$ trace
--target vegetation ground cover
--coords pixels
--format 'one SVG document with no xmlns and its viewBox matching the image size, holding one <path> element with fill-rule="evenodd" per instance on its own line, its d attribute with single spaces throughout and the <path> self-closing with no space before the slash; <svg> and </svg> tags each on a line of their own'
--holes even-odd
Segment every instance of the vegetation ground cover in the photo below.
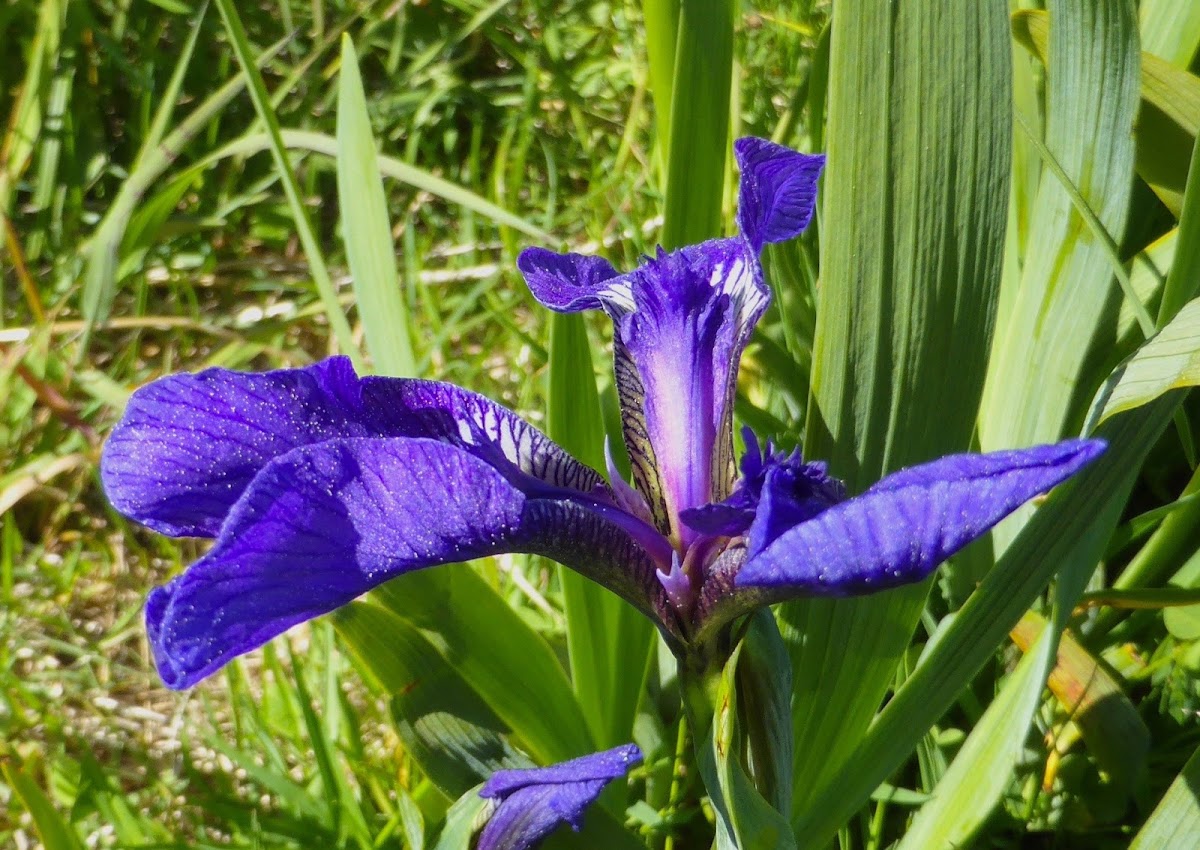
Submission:
<svg viewBox="0 0 1200 850">
<path fill-rule="evenodd" d="M 0 764 L 0 844 L 7 846 L 427 846 L 448 806 L 400 742 L 387 697 L 323 621 L 296 632 L 183 698 L 162 689 L 150 664 L 140 615 L 145 593 L 201 554 L 198 542 L 168 542 L 124 520 L 106 504 L 95 471 L 101 443 L 132 389 L 162 374 L 214 365 L 258 370 L 310 362 L 339 349 L 260 123 L 217 11 L 177 2 L 81 4 L 11 0 L 0 6 L 0 41 L 24 58 L 0 70 L 0 113 L 10 117 L 0 154 L 0 317 Z M 293 156 L 305 206 L 357 345 L 364 334 L 348 274 L 333 151 L 342 32 L 353 35 L 379 152 L 399 162 L 384 180 L 418 373 L 470 387 L 544 422 L 550 350 L 549 325 L 514 272 L 516 252 L 531 243 L 602 252 L 625 268 L 663 239 L 664 164 L 643 7 L 612 2 L 281 3 L 239 8 Z M 1143 569 L 1147 589 L 1197 585 L 1193 449 L 1194 401 L 1151 448 L 1100 570 L 1087 579 L 1094 608 L 1081 609 L 1037 712 L 983 839 L 996 846 L 1125 847 L 1197 746 L 1198 609 L 1103 597 L 1124 569 Z M 772 10 L 737 9 L 731 137 L 752 134 L 823 147 L 830 6 L 801 0 Z M 842 847 L 880 848 L 905 830 L 1053 612 L 1039 603 L 884 788 L 837 835 Z M 807 412 L 815 317 L 815 239 L 767 257 L 779 277 L 804 282 L 778 301 L 745 366 L 738 416 L 785 439 L 799 436 Z M 1161 244 L 1179 220 L 1189 149 L 1181 179 L 1139 169 L 1117 258 L 1153 305 L 1172 261 Z M 641 734 L 667 742 L 638 781 L 662 786 L 661 805 L 634 810 L 633 829 L 656 847 L 677 841 L 712 812 L 680 805 L 670 791 L 677 718 L 668 680 L 640 714 Z M 490 562 L 479 571 L 568 663 L 561 585 L 547 563 L 521 558 Z M 945 575 L 897 675 L 903 679 L 978 578 L 967 569 Z M 1014 62 L 1036 115 L 1045 94 L 1036 19 L 1018 20 Z M 1092 676 L 1117 682 L 1094 726 L 1076 722 L 1070 689 Z M 1033 202 L 1014 189 L 1014 232 L 1028 239 Z M 605 417 L 616 417 L 609 377 L 598 371 Z M 1124 353 L 1139 341 L 1132 316 L 1123 319 Z M 1108 373 L 1110 352 L 1096 349 L 1092 374 Z M 609 333 L 599 321 L 588 329 L 597 348 Z M 1016 158 L 1037 159 L 1017 131 Z M 721 206 L 729 223 L 734 201 L 728 180 Z M 1171 521 L 1183 529 L 1155 537 Z"/>
</svg>

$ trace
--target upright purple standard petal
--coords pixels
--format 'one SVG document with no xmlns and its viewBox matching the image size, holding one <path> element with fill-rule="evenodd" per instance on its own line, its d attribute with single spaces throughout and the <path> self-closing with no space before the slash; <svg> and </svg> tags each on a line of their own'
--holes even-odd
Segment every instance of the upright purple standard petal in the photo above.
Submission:
<svg viewBox="0 0 1200 850">
<path fill-rule="evenodd" d="M 536 248 L 523 252 L 517 263 L 533 293 L 548 308 L 568 312 L 601 307 L 614 322 L 615 376 L 622 409 L 623 430 L 636 485 L 645 498 L 659 530 L 684 551 L 697 538 L 697 530 L 681 520 L 681 514 L 726 499 L 734 481 L 731 421 L 739 360 L 754 327 L 770 300 L 758 256 L 763 243 L 789 238 L 803 230 L 812 216 L 817 179 L 824 157 L 803 155 L 760 139 L 742 139 L 737 145 L 741 173 L 741 237 L 712 240 L 669 253 L 660 251 L 632 272 L 617 278 L 606 261 L 574 254 L 558 255 Z"/>
<path fill-rule="evenodd" d="M 499 800 L 499 804 L 480 835 L 477 850 L 527 850 L 534 847 L 564 822 L 577 831 L 581 829 L 584 812 L 597 798 L 608 783 L 624 775 L 643 759 L 640 749 L 633 743 L 544 768 L 496 771 L 479 792 L 481 797 Z"/>
<path fill-rule="evenodd" d="M 299 447 L 337 438 L 370 437 L 430 437 L 482 454 L 497 452 L 523 472 L 552 485 L 589 493 L 604 488 L 600 475 L 577 461 L 517 415 L 479 395 L 448 384 L 417 380 L 357 377 L 347 357 L 335 357 L 307 367 L 253 374 L 220 369 L 168 376 L 135 391 L 123 417 L 107 441 L 101 461 L 101 475 L 107 495 L 119 511 L 163 534 L 215 537 L 228 513 L 257 473 L 273 459 Z"/>
<path fill-rule="evenodd" d="M 573 312 L 601 308 L 603 303 L 604 283 L 619 276 L 609 262 L 603 258 L 572 253 L 560 254 L 539 248 L 529 248 L 520 253 L 517 264 L 530 289 L 539 302 L 558 312 Z"/>
<path fill-rule="evenodd" d="M 859 496 L 834 505 L 766 542 L 761 551 L 751 552 L 736 576 L 736 586 L 773 588 L 775 598 L 805 594 L 837 596 L 871 592 L 924 579 L 940 564 L 1028 500 L 1067 479 L 1104 452 L 1105 443 L 1095 440 L 1073 440 L 1024 450 L 952 456 L 900 471 L 882 480 Z"/>
<path fill-rule="evenodd" d="M 825 161 L 825 155 L 806 155 L 761 138 L 747 137 L 735 141 L 734 149 L 741 175 L 738 206 L 738 222 L 742 235 L 757 252 L 766 243 L 781 242 L 799 235 L 808 226 L 815 204 L 818 177 Z"/>
<path fill-rule="evenodd" d="M 628 275 L 600 280 L 600 275 L 587 276 L 581 258 L 573 254 L 561 258 L 536 248 L 524 251 L 518 263 L 535 295 L 545 306 L 562 311 L 585 309 L 597 301 L 614 321 L 615 374 L 623 413 L 624 436 L 631 458 L 635 482 L 646 499 L 659 529 L 685 545 L 694 533 L 678 522 L 678 513 L 725 497 L 734 477 L 730 425 L 738 359 L 769 299 L 757 258 L 741 238 L 715 240 L 656 256 Z M 559 277 L 574 273 L 570 286 Z"/>
<path fill-rule="evenodd" d="M 655 258 L 627 276 L 634 309 L 615 318 L 620 345 L 616 375 L 619 391 L 627 409 L 636 407 L 640 415 L 626 417 L 626 440 L 637 479 L 663 506 L 661 521 L 685 547 L 695 535 L 678 520 L 679 514 L 727 495 L 733 481 L 731 418 L 738 360 L 756 321 L 769 303 L 758 264 L 739 239 L 711 241 Z"/>
</svg>

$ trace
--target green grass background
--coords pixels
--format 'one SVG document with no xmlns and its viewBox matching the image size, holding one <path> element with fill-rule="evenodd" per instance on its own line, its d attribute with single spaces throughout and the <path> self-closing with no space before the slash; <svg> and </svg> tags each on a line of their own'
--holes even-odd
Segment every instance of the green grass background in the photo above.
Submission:
<svg viewBox="0 0 1200 850">
<path fill-rule="evenodd" d="M 611 385 L 603 321 L 557 321 L 535 305 L 515 272 L 515 254 L 529 243 L 601 253 L 627 269 L 645 252 L 730 231 L 734 197 L 728 145 L 739 134 L 763 135 L 816 152 L 836 143 L 819 223 L 803 240 L 767 252 L 777 299 L 743 366 L 738 418 L 788 442 L 803 437 L 865 478 L 939 450 L 1016 445 L 1077 433 L 1095 390 L 1118 362 L 1194 297 L 1200 191 L 1192 160 L 1200 103 L 1194 60 L 1200 15 L 1171 0 L 1100 4 L 1113 19 L 1076 14 L 1056 37 L 1037 14 L 984 16 L 991 59 L 1011 53 L 1010 77 L 963 78 L 980 56 L 941 50 L 961 23 L 932 13 L 893 20 L 853 0 L 780 4 L 551 2 L 547 0 L 225 3 L 0 1 L 0 116 L 0 587 L 0 847 L 432 847 L 451 802 L 428 777 L 379 666 L 343 650 L 330 621 L 297 630 L 183 697 L 163 690 L 151 670 L 140 615 L 144 593 L 198 556 L 199 544 L 166 540 L 124 521 L 106 505 L 95 472 L 100 445 L 133 388 L 171 370 L 296 366 L 341 350 L 375 371 L 451 380 L 516 408 L 584 456 L 594 456 L 603 429 L 581 435 L 561 394 L 591 370 L 599 392 L 581 403 L 616 433 Z M 830 691 L 796 691 L 795 828 L 816 846 L 884 848 L 910 834 L 906 847 L 1128 847 L 1200 741 L 1200 608 L 1187 590 L 1200 585 L 1194 403 L 1186 402 L 1130 434 L 1127 477 L 1096 480 L 1122 497 L 1092 506 L 1116 527 L 1094 531 L 1096 556 L 1016 541 L 995 575 L 1044 574 L 1016 627 L 974 640 L 953 622 L 987 623 L 987 612 L 961 607 L 993 562 L 990 552 L 961 558 L 929 595 L 866 603 L 917 626 L 914 640 L 882 649 L 856 628 L 846 669 L 823 680 L 798 640 L 791 649 L 800 681 L 830 686 L 843 708 L 828 712 Z M 649 634 L 544 562 L 512 557 L 482 564 L 477 572 L 572 677 L 586 734 L 607 745 L 635 730 L 653 755 L 634 783 L 642 802 L 614 818 L 651 847 L 684 847 L 712 818 L 686 775 L 669 664 L 621 671 L 621 659 L 644 658 Z M 889 297 L 906 309 L 941 286 L 974 304 L 962 281 L 974 274 L 997 298 L 957 325 L 968 344 L 996 331 L 988 368 L 934 342 L 949 313 L 929 309 L 930 335 L 888 329 Z M 969 386 L 928 409 L 881 402 L 909 358 L 951 358 Z M 1189 846 L 1200 764 L 1193 758 L 1166 818 L 1150 822 L 1142 846 Z M 992 176 L 1001 189 L 910 233 L 904 203 Z M 846 608 L 788 608 L 783 628 L 845 640 Z M 985 229 L 997 250 L 967 270 L 946 265 L 932 287 L 920 274 Z M 1054 394 L 1037 380 L 1037 363 L 1077 358 L 1071 392 Z M 937 113 L 927 93 L 949 85 L 978 111 Z M 882 338 L 900 365 L 838 359 L 847 350 L 872 351 Z M 941 692 L 926 667 L 907 694 L 900 688 L 928 653 L 947 671 Z M 1071 287 L 1101 292 L 1081 330 Z M 915 259 L 862 251 L 880 240 L 891 250 L 911 238 Z M 875 100 L 855 98 L 881 74 L 895 83 Z M 1006 727 L 991 704 L 1028 706 Z M 857 282 L 825 300 L 817 279 Z M 419 644 L 434 625 L 394 623 Z M 924 719 L 919 707 L 946 694 L 946 712 Z M 1180 330 L 1184 351 L 1198 349 L 1194 319 Z M 1087 134 L 1114 139 L 1110 148 L 1075 147 Z M 626 640 L 588 647 L 596 628 Z M 1070 557 L 1074 573 L 1041 592 Z M 895 438 L 941 421 L 905 447 Z M 991 601 L 1022 597 L 1001 583 Z M 989 121 L 1013 131 L 997 144 Z"/>
</svg>

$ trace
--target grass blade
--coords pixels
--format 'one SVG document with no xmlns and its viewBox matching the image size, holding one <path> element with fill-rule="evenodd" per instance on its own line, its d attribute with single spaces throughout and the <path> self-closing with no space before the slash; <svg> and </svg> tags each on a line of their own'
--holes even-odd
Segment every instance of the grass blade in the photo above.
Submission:
<svg viewBox="0 0 1200 850">
<path fill-rule="evenodd" d="M 81 311 L 89 324 L 102 322 L 107 318 L 118 279 L 119 252 L 126 234 L 126 228 L 145 195 L 159 180 L 190 141 L 246 87 L 248 77 L 242 72 L 213 92 L 153 148 L 144 146 L 137 158 L 139 166 L 131 171 L 116 194 L 92 236 L 86 251 L 87 270 L 81 294 Z M 257 57 L 260 64 L 268 62 L 286 47 L 289 40 L 284 38 L 270 47 Z"/>
<path fill-rule="evenodd" d="M 41 788 L 15 765 L 6 761 L 0 763 L 0 770 L 7 785 L 15 794 L 32 818 L 36 830 L 45 850 L 81 850 L 83 846 L 65 818 L 55 809 L 50 799 Z"/>
<path fill-rule="evenodd" d="M 1129 850 L 1157 850 L 1161 848 L 1180 848 L 1195 847 L 1197 837 L 1200 833 L 1200 793 L 1196 792 L 1200 785 L 1200 749 L 1189 760 L 1145 824 L 1132 841 Z"/>
<path fill-rule="evenodd" d="M 649 621 L 622 599 L 565 567 L 558 568 L 567 622 L 567 636 L 573 686 L 599 750 L 627 743 L 631 738 L 633 723 L 644 685 L 654 633 Z M 581 314 L 555 314 L 551 320 L 547 433 L 572 454 L 594 468 L 604 470 L 604 427 L 586 325 Z"/>
<path fill-rule="evenodd" d="M 412 376 L 416 374 L 416 365 L 410 339 L 408 309 L 397 273 L 396 258 L 385 195 L 377 164 L 376 148 L 354 46 L 348 34 L 342 40 L 337 116 L 337 183 L 343 235 L 360 318 L 363 324 L 368 349 L 378 372 L 394 376 Z"/>
<path fill-rule="evenodd" d="M 459 185 L 397 158 L 379 154 L 376 165 L 381 174 L 442 198 L 449 203 L 465 207 L 487 217 L 497 224 L 509 226 L 541 241 L 554 242 L 552 235 L 502 207 Z M 337 140 L 329 135 L 313 131 L 283 130 L 281 136 L 284 146 L 293 150 L 303 150 L 333 157 L 337 156 Z M 238 139 L 211 154 L 193 168 L 201 168 L 215 161 L 232 156 L 246 156 L 271 149 L 272 137 L 268 134 L 253 134 Z"/>
<path fill-rule="evenodd" d="M 356 368 L 362 370 L 362 355 L 355 344 L 349 323 L 338 301 L 335 290 L 301 196 L 300 189 L 281 136 L 281 129 L 240 18 L 234 0 L 216 0 L 233 49 L 248 83 L 248 89 L 257 114 L 266 127 L 271 142 L 270 149 L 288 201 L 300 241 L 310 266 L 311 273 L 331 328 L 341 350 L 354 360 Z"/>
<path fill-rule="evenodd" d="M 681 0 L 678 22 L 673 80 L 670 92 L 670 129 L 662 244 L 669 250 L 720 235 L 722 203 L 730 144 L 730 96 L 732 80 L 734 3 L 730 0 Z M 664 101 L 660 92 L 654 91 L 659 109 Z"/>
</svg>

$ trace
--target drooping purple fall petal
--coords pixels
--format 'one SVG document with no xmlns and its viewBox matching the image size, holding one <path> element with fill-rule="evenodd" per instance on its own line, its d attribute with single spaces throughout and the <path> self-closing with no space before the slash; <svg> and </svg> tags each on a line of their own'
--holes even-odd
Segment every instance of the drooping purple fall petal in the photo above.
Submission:
<svg viewBox="0 0 1200 850">
<path fill-rule="evenodd" d="M 643 759 L 640 749 L 633 743 L 543 768 L 496 771 L 479 792 L 481 797 L 499 800 L 499 804 L 480 835 L 477 850 L 527 850 L 534 847 L 561 824 L 567 823 L 576 831 L 581 830 L 584 812 L 597 798 L 608 783 L 623 776 Z"/>
<path fill-rule="evenodd" d="M 298 447 L 340 438 L 369 437 L 430 437 L 479 453 L 504 457 L 520 471 L 549 484 L 588 493 L 604 489 L 602 478 L 510 411 L 484 397 L 452 385 L 428 381 L 357 376 L 347 357 L 334 357 L 307 367 L 253 374 L 221 369 L 168 376 L 136 390 L 121 421 L 109 437 L 101 461 L 101 475 L 108 497 L 119 511 L 159 532 L 175 536 L 216 536 L 229 510 L 266 463 Z"/>
<path fill-rule="evenodd" d="M 212 368 L 196 374 L 174 374 L 137 389 L 105 445 L 99 468 L 107 497 L 120 512 L 161 533 L 176 536 L 216 536 L 227 513 L 254 476 L 270 460 L 299 446 L 339 437 L 365 436 L 370 428 L 360 421 L 356 378 L 348 358 L 332 358 L 302 369 L 285 369 L 255 374 Z"/>
<path fill-rule="evenodd" d="M 1053 445 L 979 455 L 954 455 L 898 472 L 881 480 L 862 494 L 828 508 L 791 528 L 756 538 L 753 526 L 750 533 L 751 551 L 735 577 L 737 587 L 768 587 L 782 595 L 846 595 L 865 593 L 922 580 L 943 562 L 1028 500 L 1056 486 L 1096 458 L 1106 447 L 1101 440 L 1072 440 Z"/>
<path fill-rule="evenodd" d="M 395 576 L 417 569 L 511 551 L 533 552 L 559 558 L 607 585 L 651 616 L 663 616 L 665 602 L 653 576 L 654 564 L 626 533 L 573 502 L 528 496 L 498 469 L 459 447 L 425 438 L 350 438 L 299 447 L 269 462 L 234 505 L 212 549 L 180 576 L 150 594 L 146 609 L 147 627 L 159 672 L 169 688 L 188 688 L 235 657 L 257 647 L 296 624 L 331 611 Z"/>
</svg>

